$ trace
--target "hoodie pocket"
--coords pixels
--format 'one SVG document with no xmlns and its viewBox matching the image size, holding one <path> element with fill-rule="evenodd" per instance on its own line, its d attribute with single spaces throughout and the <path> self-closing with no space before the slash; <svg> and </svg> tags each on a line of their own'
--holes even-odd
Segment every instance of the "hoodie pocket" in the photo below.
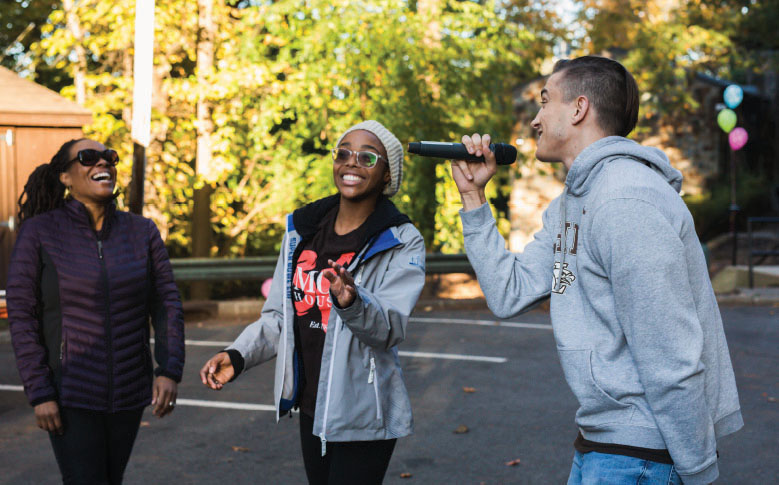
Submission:
<svg viewBox="0 0 779 485">
<path fill-rule="evenodd" d="M 576 422 L 580 427 L 595 428 L 611 423 L 620 422 L 629 423 L 633 410 L 632 405 L 619 402 L 611 396 L 597 384 L 592 371 L 592 351 L 588 349 L 567 349 L 557 348 L 567 382 L 579 402 L 580 406 L 576 414 Z"/>
</svg>

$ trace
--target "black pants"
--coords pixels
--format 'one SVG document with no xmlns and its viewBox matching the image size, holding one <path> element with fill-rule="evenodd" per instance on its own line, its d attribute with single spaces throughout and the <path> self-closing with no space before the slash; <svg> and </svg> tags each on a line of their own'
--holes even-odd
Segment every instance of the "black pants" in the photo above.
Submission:
<svg viewBox="0 0 779 485">
<path fill-rule="evenodd" d="M 364 485 L 381 484 L 389 464 L 397 439 L 370 441 L 340 442 L 326 442 L 326 456 L 321 456 L 321 440 L 312 434 L 314 419 L 300 412 L 300 423 L 301 445 L 305 468 L 309 484 L 314 485 Z"/>
<path fill-rule="evenodd" d="M 120 484 L 139 428 L 143 409 L 107 413 L 75 408 L 60 407 L 60 414 L 65 432 L 61 435 L 50 434 L 50 438 L 62 476 L 64 484 L 84 485 L 101 484 Z"/>
</svg>

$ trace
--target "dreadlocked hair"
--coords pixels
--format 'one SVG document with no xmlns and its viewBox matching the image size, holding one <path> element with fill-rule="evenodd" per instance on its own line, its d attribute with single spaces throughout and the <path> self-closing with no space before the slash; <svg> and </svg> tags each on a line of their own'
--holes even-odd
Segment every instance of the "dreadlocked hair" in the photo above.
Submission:
<svg viewBox="0 0 779 485">
<path fill-rule="evenodd" d="M 60 181 L 58 176 L 68 168 L 71 160 L 69 153 L 72 146 L 83 139 L 73 139 L 63 144 L 49 162 L 38 166 L 29 177 L 18 200 L 18 207 L 17 222 L 21 225 L 24 221 L 37 215 L 57 208 L 64 205 L 66 188 Z"/>
</svg>

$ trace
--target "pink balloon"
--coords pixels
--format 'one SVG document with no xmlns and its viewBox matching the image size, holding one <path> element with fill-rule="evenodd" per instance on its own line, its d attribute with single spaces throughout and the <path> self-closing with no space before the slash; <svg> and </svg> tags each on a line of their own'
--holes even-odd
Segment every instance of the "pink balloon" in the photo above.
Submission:
<svg viewBox="0 0 779 485">
<path fill-rule="evenodd" d="M 267 299 L 270 291 L 272 280 L 273 279 L 266 279 L 263 283 L 261 287 L 261 293 L 263 297 Z"/>
<path fill-rule="evenodd" d="M 729 132 L 728 138 L 731 149 L 735 151 L 739 150 L 747 143 L 748 139 L 748 134 L 746 130 L 742 127 L 738 127 Z"/>
</svg>

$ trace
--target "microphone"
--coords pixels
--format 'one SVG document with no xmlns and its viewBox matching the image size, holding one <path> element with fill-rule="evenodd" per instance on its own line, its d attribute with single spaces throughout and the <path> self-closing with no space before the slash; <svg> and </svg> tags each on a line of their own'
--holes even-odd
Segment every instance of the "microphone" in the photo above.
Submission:
<svg viewBox="0 0 779 485">
<path fill-rule="evenodd" d="M 481 156 L 477 157 L 468 152 L 464 144 L 460 143 L 439 142 L 429 141 L 422 141 L 408 143 L 408 152 L 426 157 L 441 158 L 456 160 L 478 161 L 483 162 L 485 157 Z M 515 162 L 517 155 L 517 151 L 515 147 L 506 143 L 493 143 L 488 147 L 495 154 L 497 165 L 509 165 Z"/>
</svg>

